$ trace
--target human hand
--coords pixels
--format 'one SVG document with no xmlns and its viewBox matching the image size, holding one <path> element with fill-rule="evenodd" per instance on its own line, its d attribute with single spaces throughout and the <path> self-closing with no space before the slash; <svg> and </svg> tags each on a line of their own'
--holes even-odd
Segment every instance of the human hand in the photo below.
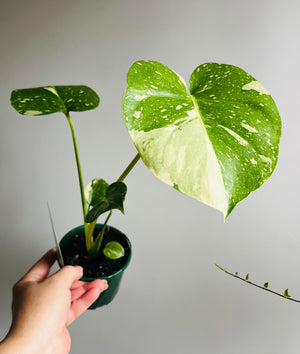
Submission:
<svg viewBox="0 0 300 354">
<path fill-rule="evenodd" d="M 95 301 L 102 291 L 107 290 L 107 281 L 98 279 L 90 283 L 86 283 L 78 280 L 82 277 L 83 269 L 79 266 L 65 266 L 57 272 L 49 277 L 48 276 L 51 267 L 55 261 L 56 257 L 56 249 L 51 249 L 16 283 L 13 289 L 13 303 L 12 308 L 13 316 L 12 325 L 7 337 L 0 345 L 0 353 L 20 353 L 24 354 L 45 353 L 50 353 L 61 354 L 70 352 L 71 341 L 67 326 L 71 323 L 91 305 Z"/>
</svg>

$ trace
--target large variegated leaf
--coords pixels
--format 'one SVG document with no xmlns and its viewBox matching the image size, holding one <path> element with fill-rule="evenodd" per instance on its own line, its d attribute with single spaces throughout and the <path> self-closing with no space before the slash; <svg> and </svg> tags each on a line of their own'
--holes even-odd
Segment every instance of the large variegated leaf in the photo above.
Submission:
<svg viewBox="0 0 300 354">
<path fill-rule="evenodd" d="M 71 86 L 51 86 L 14 90 L 11 95 L 11 104 L 18 112 L 24 115 L 37 116 L 60 112 L 66 113 L 72 111 L 76 111 L 80 112 L 95 109 L 99 104 L 99 96 L 89 87 L 80 85 L 78 86 L 73 85 Z"/>
<path fill-rule="evenodd" d="M 128 85 L 123 98 L 123 112 L 128 131 L 143 161 L 156 177 L 179 191 L 219 210 L 227 217 L 236 205 L 239 202 L 260 186 L 270 177 L 277 163 L 281 128 L 280 116 L 272 98 L 263 86 L 250 75 L 238 67 L 223 64 L 207 63 L 199 66 L 192 74 L 190 80 L 190 94 L 188 93 L 183 79 L 167 67 L 155 61 L 137 61 L 129 70 L 127 78 Z"/>
</svg>

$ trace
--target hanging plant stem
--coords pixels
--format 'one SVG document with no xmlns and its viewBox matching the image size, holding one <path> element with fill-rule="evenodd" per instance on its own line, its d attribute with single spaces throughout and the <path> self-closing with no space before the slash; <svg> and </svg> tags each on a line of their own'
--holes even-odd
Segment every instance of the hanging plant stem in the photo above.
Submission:
<svg viewBox="0 0 300 354">
<path fill-rule="evenodd" d="M 262 286 L 254 283 L 249 280 L 249 274 L 247 274 L 245 278 L 240 277 L 236 271 L 236 273 L 232 273 L 221 267 L 217 264 L 215 262 L 215 266 L 227 274 L 228 274 L 244 282 L 269 292 L 276 295 L 295 302 L 300 303 L 300 300 L 295 299 L 291 297 L 288 293 L 288 289 L 285 290 L 282 294 L 277 292 L 270 289 L 268 289 L 268 283 L 266 283 Z"/>
</svg>

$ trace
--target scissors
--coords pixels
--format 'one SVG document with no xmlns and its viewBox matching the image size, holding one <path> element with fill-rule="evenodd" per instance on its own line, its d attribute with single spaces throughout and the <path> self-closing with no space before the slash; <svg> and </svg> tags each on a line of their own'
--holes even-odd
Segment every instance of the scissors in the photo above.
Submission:
<svg viewBox="0 0 300 354">
<path fill-rule="evenodd" d="M 50 220 L 53 233 L 53 236 L 55 241 L 57 252 L 57 256 L 58 262 L 61 268 L 62 267 L 64 266 L 64 263 L 61 250 L 58 242 L 57 235 L 55 229 L 53 220 L 50 208 L 48 201 L 47 204 Z"/>
</svg>

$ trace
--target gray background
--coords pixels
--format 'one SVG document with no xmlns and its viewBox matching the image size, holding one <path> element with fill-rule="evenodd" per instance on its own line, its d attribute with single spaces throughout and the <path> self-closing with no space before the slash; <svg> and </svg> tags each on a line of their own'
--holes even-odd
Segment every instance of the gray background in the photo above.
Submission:
<svg viewBox="0 0 300 354">
<path fill-rule="evenodd" d="M 57 230 L 60 236 L 81 222 L 80 200 L 71 140 L 67 124 L 61 115 L 36 118 L 21 118 L 9 105 L 10 91 L 17 88 L 54 84 L 86 84 L 96 90 L 102 99 L 99 109 L 83 114 L 73 114 L 85 182 L 99 176 L 111 182 L 117 178 L 136 153 L 122 120 L 121 101 L 128 69 L 136 59 L 159 60 L 188 79 L 195 67 L 207 61 L 215 61 L 240 66 L 262 82 L 276 101 L 283 120 L 283 132 L 279 162 L 275 173 L 265 185 L 240 204 L 224 224 L 220 213 L 175 191 L 154 178 L 141 161 L 127 179 L 126 216 L 115 212 L 111 223 L 128 235 L 133 243 L 133 259 L 125 274 L 119 295 L 110 306 L 96 311 L 88 311 L 71 326 L 72 346 L 71 353 L 139 354 L 226 353 L 299 353 L 299 305 L 261 291 L 228 276 L 214 267 L 214 262 L 245 275 L 248 271 L 252 280 L 261 283 L 269 281 L 272 288 L 281 292 L 288 286 L 292 295 L 300 297 L 299 269 L 300 265 L 299 209 L 298 205 L 300 169 L 298 165 L 300 148 L 299 131 L 299 18 L 300 8 L 299 1 L 261 0 L 248 1 L 234 0 L 169 1 L 121 0 L 48 0 L 2 1 L 0 10 L 1 110 L 0 151 L 0 194 L 1 198 L 0 231 L 1 286 L 0 291 L 0 338 L 4 337 L 10 323 L 11 286 L 40 255 L 53 245 L 46 205 L 47 199 L 51 204 Z"/>
</svg>

